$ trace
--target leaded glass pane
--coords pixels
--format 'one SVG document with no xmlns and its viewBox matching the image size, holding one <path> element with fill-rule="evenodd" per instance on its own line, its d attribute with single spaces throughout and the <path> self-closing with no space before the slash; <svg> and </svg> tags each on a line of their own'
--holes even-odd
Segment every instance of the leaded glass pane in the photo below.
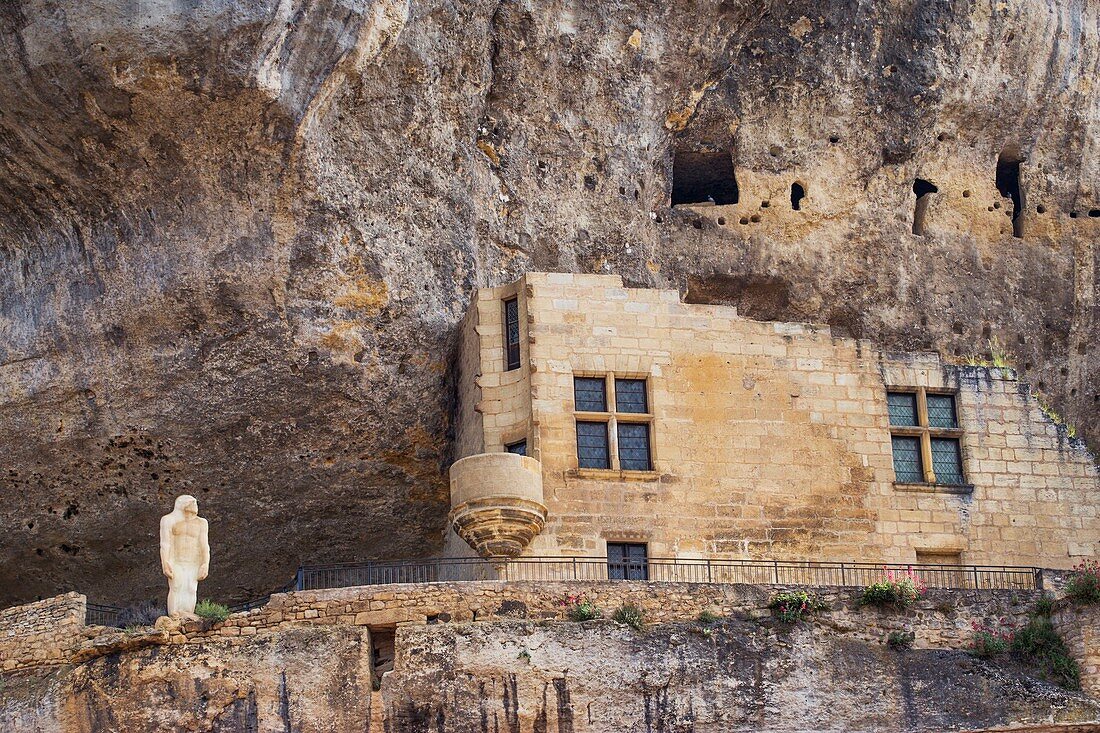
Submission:
<svg viewBox="0 0 1100 733">
<path fill-rule="evenodd" d="M 605 469 L 610 467 L 608 440 L 608 428 L 607 423 L 599 422 L 577 422 L 577 439 L 578 465 L 582 468 L 596 468 Z"/>
<path fill-rule="evenodd" d="M 647 413 L 646 388 L 646 381 L 642 379 L 615 379 L 616 411 L 628 413 Z"/>
<path fill-rule="evenodd" d="M 505 446 L 507 452 L 524 456 L 527 456 L 527 449 L 526 440 L 522 440 Z"/>
<path fill-rule="evenodd" d="M 932 438 L 931 443 L 933 469 L 938 484 L 955 485 L 962 485 L 966 482 L 962 473 L 960 445 L 958 439 Z"/>
<path fill-rule="evenodd" d="M 954 428 L 958 426 L 955 405 L 955 396 L 948 394 L 927 394 L 927 403 L 929 426 L 936 428 Z"/>
<path fill-rule="evenodd" d="M 921 463 L 920 446 L 920 439 L 916 437 L 902 436 L 892 436 L 893 458 L 896 480 L 905 483 L 919 483 L 924 481 L 923 468 Z"/>
<path fill-rule="evenodd" d="M 505 300 L 505 334 L 506 370 L 518 369 L 520 365 L 520 341 L 518 299 Z"/>
<path fill-rule="evenodd" d="M 619 423 L 617 427 L 619 459 L 620 469 L 625 470 L 635 470 L 644 471 L 651 470 L 649 442 L 649 424 Z"/>
<path fill-rule="evenodd" d="M 889 423 L 894 426 L 918 426 L 917 407 L 917 395 L 912 393 L 889 392 L 888 399 Z"/>
<path fill-rule="evenodd" d="M 574 379 L 576 411 L 603 412 L 607 411 L 606 388 L 606 381 L 602 378 L 594 378 L 577 377 Z"/>
<path fill-rule="evenodd" d="M 642 544 L 608 543 L 607 547 L 608 575 L 609 580 L 648 580 L 648 573 L 647 546 Z"/>
</svg>

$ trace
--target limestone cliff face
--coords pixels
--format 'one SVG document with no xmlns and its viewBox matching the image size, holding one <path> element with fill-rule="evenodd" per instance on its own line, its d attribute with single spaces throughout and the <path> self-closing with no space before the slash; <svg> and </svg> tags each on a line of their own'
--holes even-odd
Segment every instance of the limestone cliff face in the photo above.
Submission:
<svg viewBox="0 0 1100 733">
<path fill-rule="evenodd" d="M 897 653 L 880 644 L 843 638 L 825 629 L 780 629 L 769 623 L 722 621 L 704 634 L 699 624 L 668 624 L 639 633 L 609 621 L 585 623 L 490 622 L 406 627 L 398 631 L 395 669 L 382 677 L 380 692 L 372 692 L 368 635 L 354 626 L 287 628 L 232 640 L 210 641 L 117 653 L 52 673 L 5 674 L 0 695 L 0 727 L 13 733 L 105 733 L 164 730 L 230 733 L 344 731 L 403 733 L 459 733 L 500 731 L 729 733 L 735 731 L 879 731 L 887 733 L 993 728 L 1013 724 L 1070 724 L 1100 719 L 1100 708 L 1094 700 L 1056 688 L 1012 667 L 977 660 L 962 652 L 925 650 Z"/>
<path fill-rule="evenodd" d="M 847 1 L 578 3 L 247 0 L 243 2 L 39 3 L 27 0 L 0 8 L 0 444 L 3 455 L 0 563 L 19 563 L 21 581 L 0 587 L 0 603 L 26 600 L 65 587 L 96 588 L 95 601 L 125 601 L 151 595 L 159 586 L 153 532 L 176 493 L 195 493 L 219 538 L 208 594 L 228 599 L 258 594 L 286 581 L 299 561 L 427 554 L 439 549 L 446 499 L 450 357 L 454 325 L 475 285 L 507 281 L 528 268 L 620 272 L 633 285 L 678 286 L 690 300 L 732 303 L 754 318 L 821 320 L 891 346 L 935 348 L 964 358 L 997 336 L 1022 370 L 1096 444 L 1099 359 L 1095 347 L 1100 181 L 1097 6 L 1078 0 L 945 3 Z M 740 203 L 695 212 L 669 208 L 675 152 L 731 151 Z M 1019 167 L 1022 213 L 1014 227 L 997 180 L 998 161 Z M 920 235 L 913 235 L 917 177 L 935 185 Z M 806 193 L 796 212 L 789 196 L 796 181 Z"/>
<path fill-rule="evenodd" d="M 0 728 L 10 732 L 91 733 L 154 731 L 216 731 L 222 733 L 266 731 L 366 731 L 371 695 L 370 650 L 366 631 L 353 627 L 314 627 L 253 636 L 240 643 L 225 642 L 157 648 L 112 655 L 60 671 L 7 676 L 0 697 Z"/>
</svg>

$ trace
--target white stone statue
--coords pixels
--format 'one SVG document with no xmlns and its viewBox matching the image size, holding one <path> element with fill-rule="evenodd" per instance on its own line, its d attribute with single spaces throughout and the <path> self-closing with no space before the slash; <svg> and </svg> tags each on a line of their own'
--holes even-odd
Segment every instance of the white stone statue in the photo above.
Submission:
<svg viewBox="0 0 1100 733">
<path fill-rule="evenodd" d="M 160 519 L 160 548 L 162 569 L 169 582 L 167 609 L 170 617 L 197 618 L 194 613 L 197 600 L 197 584 L 208 576 L 210 555 L 207 520 L 198 516 L 197 500 L 189 495 L 180 495 L 175 501 L 174 510 Z"/>
</svg>

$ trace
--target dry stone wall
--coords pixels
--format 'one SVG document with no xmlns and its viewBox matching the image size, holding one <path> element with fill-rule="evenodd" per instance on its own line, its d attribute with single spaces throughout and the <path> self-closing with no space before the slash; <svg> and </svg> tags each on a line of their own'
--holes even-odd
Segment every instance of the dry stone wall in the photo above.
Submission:
<svg viewBox="0 0 1100 733">
<path fill-rule="evenodd" d="M 1055 613 L 1052 619 L 1055 627 L 1063 638 L 1071 654 L 1080 666 L 1082 688 L 1094 696 L 1100 696 L 1100 612 L 1094 607 L 1066 606 Z"/>
<path fill-rule="evenodd" d="M 65 663 L 69 661 L 76 648 L 83 639 L 86 609 L 86 597 L 77 593 L 70 593 L 20 606 L 0 610 L 0 670 L 7 671 L 29 667 Z"/>
</svg>

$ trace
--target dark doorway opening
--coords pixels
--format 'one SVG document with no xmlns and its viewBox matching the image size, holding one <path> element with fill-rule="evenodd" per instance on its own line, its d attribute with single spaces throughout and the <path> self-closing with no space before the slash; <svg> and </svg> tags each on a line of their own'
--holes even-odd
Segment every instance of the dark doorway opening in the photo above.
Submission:
<svg viewBox="0 0 1100 733">
<path fill-rule="evenodd" d="M 639 543 L 616 543 L 608 542 L 607 547 L 608 576 L 609 580 L 648 580 L 648 568 L 647 545 Z"/>
<path fill-rule="evenodd" d="M 929 181 L 924 179 L 916 178 L 913 187 L 913 191 L 917 198 L 914 213 L 912 232 L 916 235 L 923 236 L 925 232 L 925 218 L 931 195 L 938 192 L 938 187 Z"/>
<path fill-rule="evenodd" d="M 1020 185 L 1020 172 L 1021 160 L 1002 153 L 998 160 L 995 180 L 997 188 L 1002 197 L 1011 199 L 1013 206 L 1011 214 L 1013 225 L 1013 235 L 1018 238 L 1023 238 L 1023 221 L 1022 216 L 1024 204 L 1023 195 Z"/>
<path fill-rule="evenodd" d="M 373 681 L 377 690 L 382 674 L 393 669 L 395 653 L 395 627 L 380 627 L 370 626 L 369 631 L 371 646 L 371 665 Z"/>
<path fill-rule="evenodd" d="M 732 157 L 730 151 L 708 152 L 675 151 L 673 163 L 673 176 L 672 205 L 713 202 L 718 205 L 737 204 L 739 199 L 739 192 L 732 161 Z"/>
<path fill-rule="evenodd" d="M 791 185 L 791 206 L 793 210 L 801 210 L 801 203 L 806 194 L 805 189 L 802 184 L 796 182 Z"/>
</svg>

